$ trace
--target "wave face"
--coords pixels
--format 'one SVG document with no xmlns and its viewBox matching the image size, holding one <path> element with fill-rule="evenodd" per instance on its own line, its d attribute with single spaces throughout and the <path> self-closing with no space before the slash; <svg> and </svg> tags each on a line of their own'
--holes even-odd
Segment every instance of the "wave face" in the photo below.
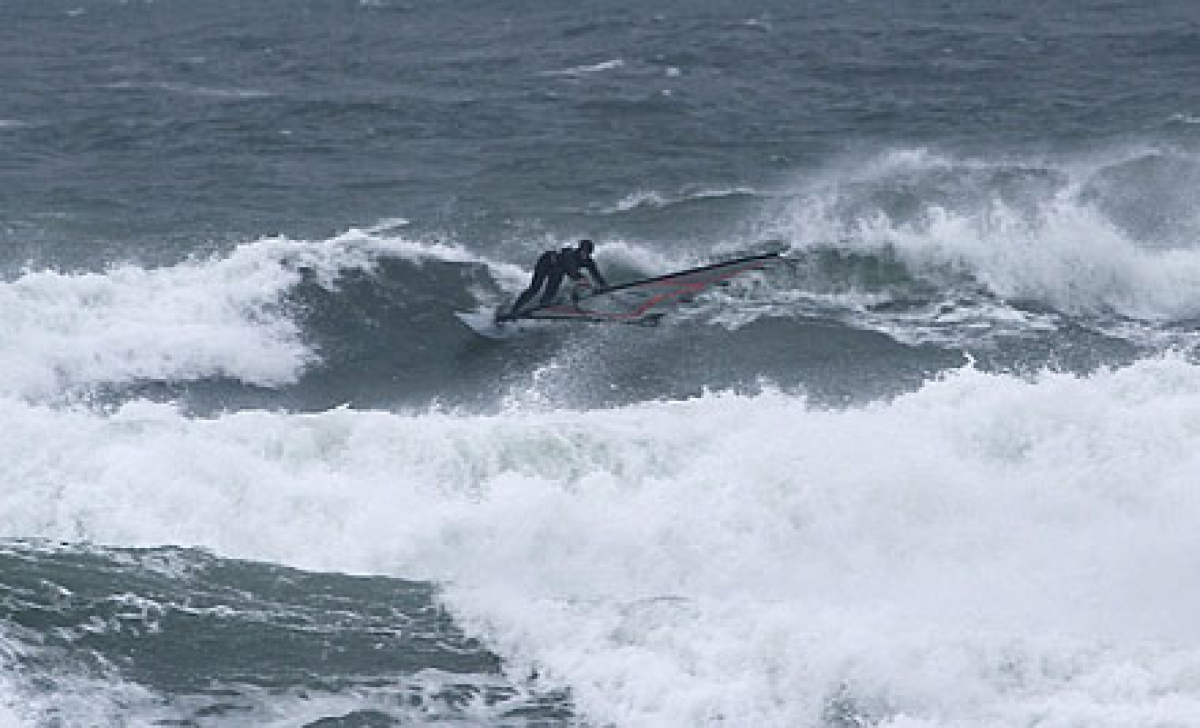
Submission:
<svg viewBox="0 0 1200 728">
<path fill-rule="evenodd" d="M 229 404 L 321 408 L 341 404 L 494 408 L 517 398 L 575 407 L 612 406 L 650 399 L 693 396 L 708 389 L 757 389 L 764 381 L 829 401 L 903 392 L 933 372 L 962 364 L 966 353 L 991 366 L 1037 370 L 1049 362 L 1075 371 L 1193 348 L 1200 304 L 1200 251 L 1192 243 L 1199 223 L 1186 204 L 1200 169 L 1190 156 L 1176 152 L 1139 150 L 1094 161 L 1029 162 L 975 159 L 912 149 L 832 162 L 799 186 L 730 194 L 755 200 L 751 230 L 708 247 L 667 245 L 641 236 L 606 240 L 601 257 L 611 279 L 630 279 L 782 244 L 786 252 L 780 265 L 699 298 L 653 332 L 597 327 L 551 329 L 506 349 L 485 346 L 453 321 L 454 311 L 495 308 L 516 295 L 527 281 L 520 250 L 484 249 L 466 240 L 414 231 L 404 220 L 352 229 L 325 239 L 264 238 L 158 266 L 122 262 L 97 271 L 24 270 L 0 285 L 6 313 L 0 323 L 11 346 L 0 354 L 4 394 L 30 401 L 58 401 L 94 395 L 117 401 L 162 391 L 202 409 Z M 600 212 L 599 216 L 639 219 L 678 207 L 727 205 L 731 195 L 700 189 Z"/>
<path fill-rule="evenodd" d="M 1199 301 L 1190 293 L 1197 266 L 1195 240 L 1200 222 L 1191 206 L 1200 178 L 1200 162 L 1189 154 L 1160 150 L 1136 150 L 1099 161 L 1050 163 L 944 157 L 920 149 L 890 152 L 846 171 L 801 198 L 794 206 L 795 222 L 806 242 L 832 246 L 839 253 L 893 261 L 907 276 L 898 283 L 922 283 L 944 295 L 949 290 L 973 287 L 993 298 L 1034 305 L 1067 315 L 1115 317 L 1157 323 L 1195 320 Z"/>
<path fill-rule="evenodd" d="M 0 5 L 0 209 L 0 724 L 19 726 L 746 726 L 937 728 L 1186 726 L 1200 723 L 1194 519 L 1200 438 L 1200 133 L 1193 78 L 1199 59 L 1192 4 L 1045 3 L 815 7 L 608 0 L 569 12 L 545 3 L 323 2 L 47 2 Z M 557 325 L 500 344 L 474 335 L 453 314 L 502 307 L 524 288 L 539 253 L 591 237 L 606 278 L 615 283 L 774 249 L 781 261 L 679 305 L 656 328 Z"/>
<path fill-rule="evenodd" d="M 0 636 L 6 678 L 0 685 L 0 716 L 10 725 L 129 725 L 200 724 L 279 726 L 318 723 L 337 715 L 346 723 L 436 722 L 528 726 L 528 715 L 551 721 L 569 718 L 560 695 L 539 695 L 499 674 L 496 658 L 462 635 L 434 600 L 432 587 L 409 582 L 311 573 L 219 558 L 201 551 L 180 548 L 128 549 L 57 545 L 42 541 L 7 542 L 0 554 L 6 577 L 0 592 L 10 618 Z M 326 674 L 316 676 L 303 666 L 320 659 Z"/>
</svg>

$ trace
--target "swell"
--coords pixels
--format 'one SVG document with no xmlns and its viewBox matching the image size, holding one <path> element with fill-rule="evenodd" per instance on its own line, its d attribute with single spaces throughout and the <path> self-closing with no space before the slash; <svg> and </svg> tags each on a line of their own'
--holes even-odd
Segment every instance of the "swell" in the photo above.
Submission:
<svg viewBox="0 0 1200 728">
<path fill-rule="evenodd" d="M 710 297 L 672 323 L 655 331 L 563 326 L 508 347 L 489 346 L 455 321 L 454 311 L 500 306 L 525 284 L 525 271 L 500 257 L 453 243 L 410 240 L 389 224 L 313 242 L 271 238 L 245 243 L 222 254 L 159 268 L 127 264 L 96 272 L 27 271 L 0 287 L 7 313 L 0 323 L 12 345 L 0 357 L 4 396 L 43 402 L 90 400 L 115 403 L 143 395 L 184 401 L 202 411 L 247 406 L 321 409 L 339 404 L 424 406 L 432 401 L 494 408 L 513 391 L 535 391 L 567 406 L 590 406 L 695 394 L 709 388 L 752 386 L 764 378 L 787 385 L 798 381 L 787 346 L 834 354 L 839 343 L 857 337 L 865 347 L 905 349 L 871 332 L 858 333 L 834 320 L 795 318 L 769 296 L 781 279 L 753 280 Z M 643 243 L 606 243 L 604 265 L 615 281 L 702 262 L 704 255 L 662 255 Z"/>
<path fill-rule="evenodd" d="M 738 235 L 665 246 L 651 235 L 602 238 L 599 258 L 612 281 L 628 280 L 745 253 L 774 237 L 788 248 L 782 264 L 696 299 L 655 331 L 565 326 L 503 348 L 480 341 L 453 319 L 454 311 L 496 308 L 522 288 L 539 245 L 562 245 L 563 237 L 547 234 L 540 240 L 503 240 L 489 246 L 408 230 L 400 219 L 318 240 L 259 238 L 215 255 L 160 267 L 122 264 L 91 273 L 28 269 L 0 285 L 0 332 L 10 344 L 0 354 L 1 394 L 37 402 L 150 395 L 196 399 L 210 407 L 279 404 L 311 409 L 339 404 L 423 406 L 433 401 L 494 407 L 513 391 L 560 378 L 564 406 L 600 406 L 721 389 L 752 388 L 764 380 L 786 387 L 804 386 L 813 396 L 884 393 L 871 380 L 903 382 L 886 391 L 897 392 L 971 353 L 997 366 L 1038 367 L 1050 361 L 1078 370 L 1170 349 L 1192 349 L 1200 313 L 1200 222 L 1191 206 L 1200 187 L 1200 164 L 1181 151 L 1141 149 L 1088 161 L 974 159 L 906 149 L 830 166 L 801 185 L 771 192 Z M 699 193 L 690 202 L 721 218 L 725 195 Z"/>
</svg>

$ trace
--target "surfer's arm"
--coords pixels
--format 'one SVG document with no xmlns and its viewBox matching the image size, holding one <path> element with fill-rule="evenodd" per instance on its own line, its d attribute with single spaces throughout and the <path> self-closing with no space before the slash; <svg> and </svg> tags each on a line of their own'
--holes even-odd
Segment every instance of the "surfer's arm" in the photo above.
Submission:
<svg viewBox="0 0 1200 728">
<path fill-rule="evenodd" d="M 601 289 L 608 287 L 606 281 L 599 271 L 597 266 L 594 260 L 588 260 L 583 264 L 590 274 L 596 283 L 597 287 Z"/>
</svg>

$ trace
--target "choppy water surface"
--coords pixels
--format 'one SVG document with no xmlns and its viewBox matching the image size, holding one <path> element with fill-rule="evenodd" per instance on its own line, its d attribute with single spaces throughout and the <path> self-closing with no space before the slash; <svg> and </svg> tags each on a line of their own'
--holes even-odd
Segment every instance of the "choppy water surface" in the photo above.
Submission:
<svg viewBox="0 0 1200 728">
<path fill-rule="evenodd" d="M 661 3 L 283 2 L 51 0 L 0 4 L 0 720 L 19 726 L 129 725 L 892 726 L 1186 726 L 1200 722 L 1200 637 L 1194 625 L 1200 376 L 1194 353 L 1200 316 L 1200 101 L 1192 75 L 1200 60 L 1200 13 L 1192 4 L 1034 3 Z M 479 339 L 452 313 L 496 306 L 522 289 L 540 250 L 593 237 L 605 275 L 615 282 L 777 247 L 782 263 L 687 304 L 657 328 L 561 326 L 504 344 Z"/>
</svg>

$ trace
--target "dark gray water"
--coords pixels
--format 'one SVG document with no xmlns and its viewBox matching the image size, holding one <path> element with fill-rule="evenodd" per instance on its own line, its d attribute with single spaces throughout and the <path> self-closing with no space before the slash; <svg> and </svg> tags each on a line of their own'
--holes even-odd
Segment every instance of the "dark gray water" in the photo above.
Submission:
<svg viewBox="0 0 1200 728">
<path fill-rule="evenodd" d="M 1195 347 L 1200 311 L 1200 7 L 1190 2 L 594 2 L 580 7 L 542 2 L 8 0 L 0 3 L 0 375 L 0 522 L 6 539 L 0 717 L 25 725 L 377 725 L 421 721 L 455 724 L 741 725 L 864 724 L 909 716 L 918 725 L 1018 725 L 1039 699 L 1052 726 L 1117 720 L 1055 703 L 1079 685 L 1037 681 L 1030 704 L 965 666 L 957 675 L 991 697 L 948 703 L 936 680 L 905 682 L 940 646 L 899 606 L 889 627 L 912 639 L 855 651 L 852 634 L 879 629 L 863 616 L 774 657 L 711 599 L 713 583 L 746 596 L 750 624 L 784 603 L 811 625 L 830 613 L 867 614 L 841 597 L 930 561 L 852 562 L 783 593 L 752 574 L 826 564 L 821 546 L 874 533 L 877 555 L 906 553 L 950 507 L 909 489 L 950 480 L 947 493 L 1003 494 L 962 506 L 966 512 L 1029 512 L 1028 491 L 1077 493 L 1084 522 L 1105 521 L 1086 493 L 1193 479 Z M 538 253 L 586 236 L 598 241 L 597 260 L 614 283 L 777 247 L 784 262 L 678 309 L 658 328 L 561 326 L 502 344 L 478 338 L 452 315 L 501 305 L 522 288 Z M 1067 659 L 1029 616 L 1040 598 L 1032 587 L 986 599 L 990 637 L 957 633 L 969 649 L 1033 643 L 1033 659 Z M 1088 541 L 1046 513 L 1037 523 L 988 522 L 981 530 L 1041 537 L 1047 553 L 1016 555 L 990 566 L 1020 585 L 1065 553 L 1049 544 Z M 859 508 L 805 499 L 815 492 L 906 494 L 911 523 L 859 515 Z M 970 593 L 978 564 L 960 563 L 957 531 L 929 565 Z M 1160 630 L 1114 618 L 1071 644 L 1110 644 Z M 686 654 L 695 628 L 726 635 L 729 652 Z M 1162 692 L 1194 699 L 1150 658 L 1140 665 Z M 1118 615 L 1123 571 L 1089 592 Z M 847 441 L 859 466 L 812 474 Z M 1179 564 L 1187 539 L 1150 554 Z M 1129 533 L 1158 534 L 1141 510 Z M 1130 449 L 1128 438 L 1151 430 L 1160 436 Z M 1038 460 L 1052 435 L 1059 459 Z M 1178 511 L 1175 491 L 1152 502 Z M 1184 707 L 1162 725 L 1188 725 Z M 1125 716 L 1152 708 L 1132 697 Z"/>
<path fill-rule="evenodd" d="M 397 720 L 438 722 L 465 719 L 491 725 L 528 725 L 531 714 L 554 724 L 569 717 L 561 696 L 531 694 L 501 677 L 497 659 L 466 638 L 437 604 L 432 587 L 403 581 L 315 574 L 230 560 L 183 549 L 116 550 L 11 541 L 2 556 L 5 579 L 2 600 L 8 624 L 17 636 L 29 635 L 33 645 L 12 656 L 24 679 L 28 714 L 54 725 L 127 724 L 133 717 L 157 725 L 238 724 L 393 725 Z"/>
</svg>

